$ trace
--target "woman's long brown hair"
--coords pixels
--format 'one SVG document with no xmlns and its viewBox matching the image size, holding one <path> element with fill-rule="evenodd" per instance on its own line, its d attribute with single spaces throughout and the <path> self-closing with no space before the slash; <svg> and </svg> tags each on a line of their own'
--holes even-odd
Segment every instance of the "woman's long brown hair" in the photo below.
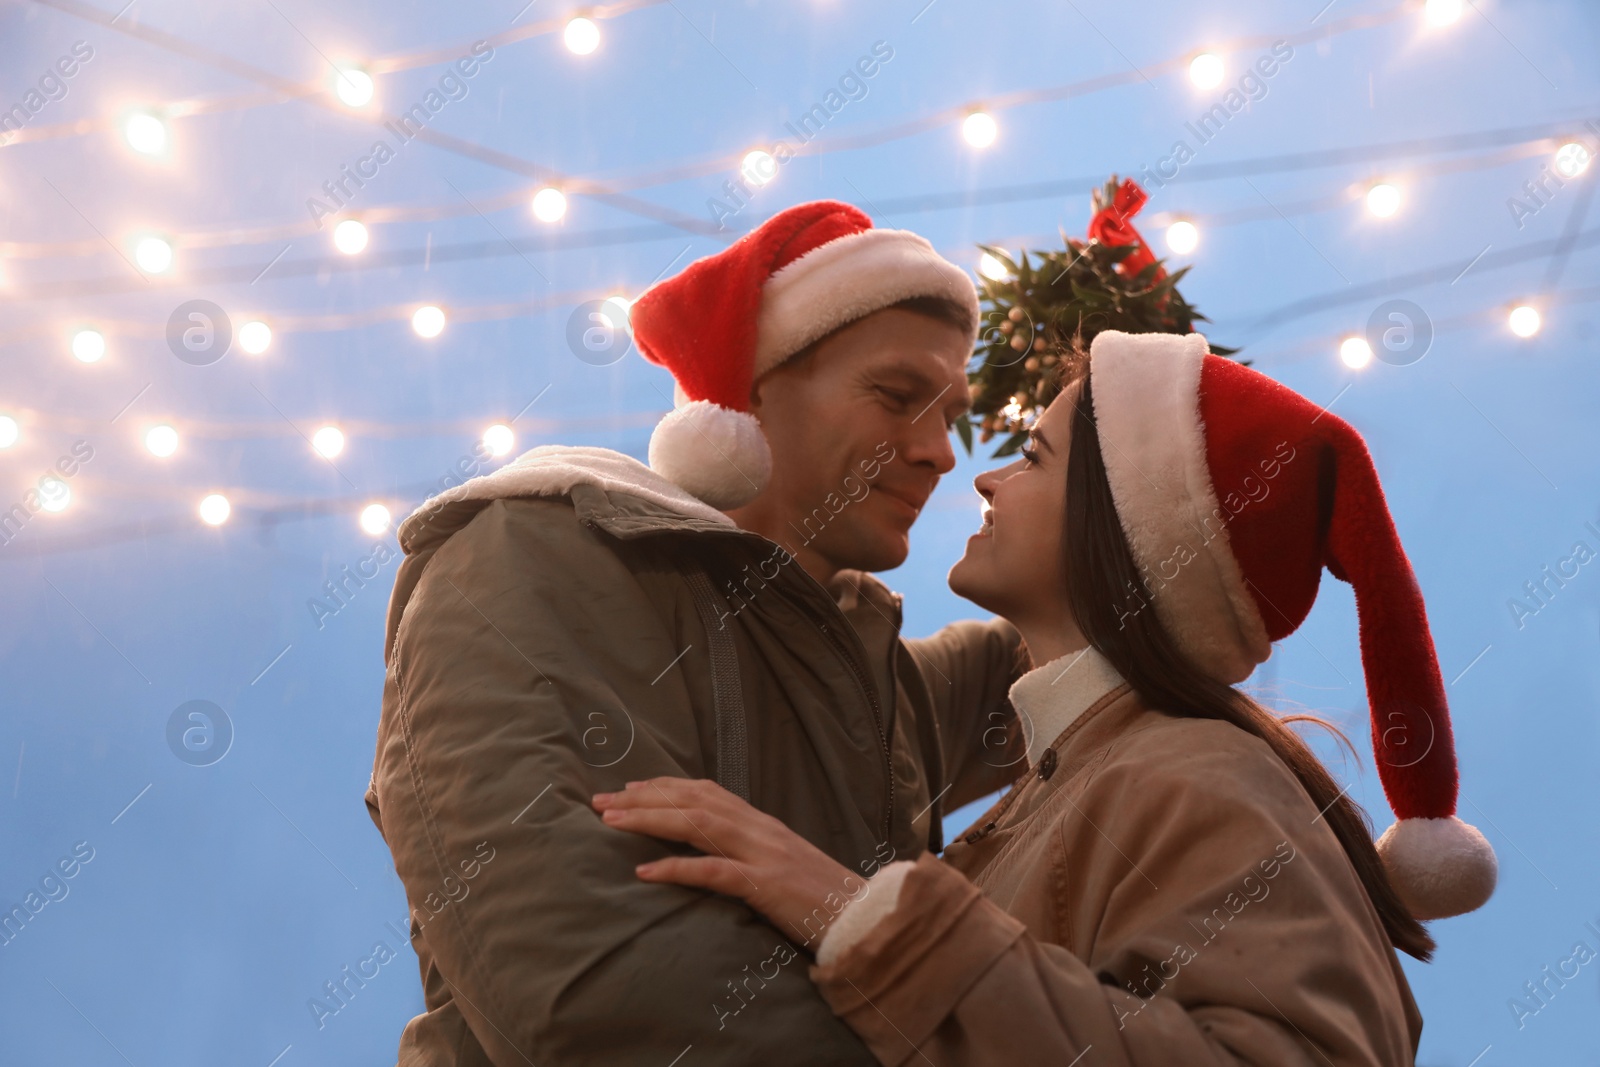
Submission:
<svg viewBox="0 0 1600 1067">
<path fill-rule="evenodd" d="M 1374 905 L 1394 947 L 1427 962 L 1436 945 L 1426 928 L 1408 912 L 1388 879 L 1371 837 L 1371 826 L 1363 809 L 1340 789 L 1316 755 L 1287 724 L 1301 720 L 1320 724 L 1348 743 L 1334 725 L 1312 715 L 1278 716 L 1238 689 L 1209 677 L 1182 655 L 1153 610 L 1118 613 L 1130 589 L 1142 588 L 1141 577 L 1117 515 L 1093 414 L 1092 384 L 1083 356 L 1069 360 L 1068 377 L 1081 380 L 1071 431 L 1067 470 L 1065 540 L 1067 551 L 1068 604 L 1081 632 L 1150 706 L 1174 714 L 1223 720 L 1264 741 L 1296 777 L 1339 840 Z"/>
</svg>

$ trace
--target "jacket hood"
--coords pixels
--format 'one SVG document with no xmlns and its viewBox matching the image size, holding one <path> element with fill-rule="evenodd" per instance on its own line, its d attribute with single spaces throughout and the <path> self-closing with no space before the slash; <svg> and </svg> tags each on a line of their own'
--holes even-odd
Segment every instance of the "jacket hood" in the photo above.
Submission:
<svg viewBox="0 0 1600 1067">
<path fill-rule="evenodd" d="M 464 502 L 487 502 L 505 498 L 566 496 L 579 486 L 592 486 L 603 491 L 628 494 L 682 517 L 733 527 L 737 525 L 728 516 L 697 499 L 638 460 L 611 449 L 581 446 L 544 445 L 531 449 L 498 470 L 471 479 L 425 501 L 404 520 L 398 532 L 400 547 L 409 554 L 422 545 L 426 533 L 443 511 Z"/>
</svg>

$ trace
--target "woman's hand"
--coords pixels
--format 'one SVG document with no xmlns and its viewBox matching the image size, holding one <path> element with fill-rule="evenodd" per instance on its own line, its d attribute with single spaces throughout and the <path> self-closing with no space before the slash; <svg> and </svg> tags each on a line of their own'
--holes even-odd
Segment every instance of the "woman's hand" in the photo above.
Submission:
<svg viewBox="0 0 1600 1067">
<path fill-rule="evenodd" d="M 595 794 L 591 803 L 609 826 L 688 844 L 704 852 L 705 856 L 674 856 L 639 865 L 635 870 L 642 880 L 698 887 L 743 899 L 792 939 L 814 951 L 825 929 L 847 904 L 867 892 L 867 881 L 835 861 L 771 815 L 766 815 L 711 781 L 664 777 L 628 784 L 624 792 Z"/>
</svg>

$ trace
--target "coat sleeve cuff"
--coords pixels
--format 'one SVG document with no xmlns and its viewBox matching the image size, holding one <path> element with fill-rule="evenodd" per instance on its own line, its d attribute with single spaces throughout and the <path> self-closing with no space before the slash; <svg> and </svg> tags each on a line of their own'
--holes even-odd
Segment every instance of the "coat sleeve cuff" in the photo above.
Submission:
<svg viewBox="0 0 1600 1067">
<path fill-rule="evenodd" d="M 980 978 L 1026 932 L 1023 924 L 986 899 L 969 880 L 928 852 L 905 867 L 893 906 L 830 962 L 818 962 L 809 973 L 834 1012 L 851 1026 L 883 1064 L 899 1064 L 910 1059 Z M 874 882 L 899 863 L 881 870 Z"/>
<path fill-rule="evenodd" d="M 902 884 L 914 865 L 912 861 L 897 861 L 882 868 L 867 882 L 867 892 L 849 902 L 827 929 L 816 950 L 817 966 L 831 966 L 880 922 L 892 914 L 898 901 Z"/>
</svg>

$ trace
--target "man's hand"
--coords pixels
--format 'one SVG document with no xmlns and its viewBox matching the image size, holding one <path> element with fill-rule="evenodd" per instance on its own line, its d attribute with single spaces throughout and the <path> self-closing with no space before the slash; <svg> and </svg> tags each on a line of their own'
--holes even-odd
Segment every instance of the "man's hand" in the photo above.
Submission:
<svg viewBox="0 0 1600 1067">
<path fill-rule="evenodd" d="M 759 811 L 712 781 L 665 777 L 627 783 L 625 792 L 596 794 L 591 801 L 605 823 L 619 829 L 686 843 L 704 852 L 705 856 L 674 856 L 636 866 L 641 880 L 698 887 L 742 899 L 787 935 L 814 951 L 823 931 L 848 902 L 864 895 L 869 885 L 773 817 Z"/>
</svg>

